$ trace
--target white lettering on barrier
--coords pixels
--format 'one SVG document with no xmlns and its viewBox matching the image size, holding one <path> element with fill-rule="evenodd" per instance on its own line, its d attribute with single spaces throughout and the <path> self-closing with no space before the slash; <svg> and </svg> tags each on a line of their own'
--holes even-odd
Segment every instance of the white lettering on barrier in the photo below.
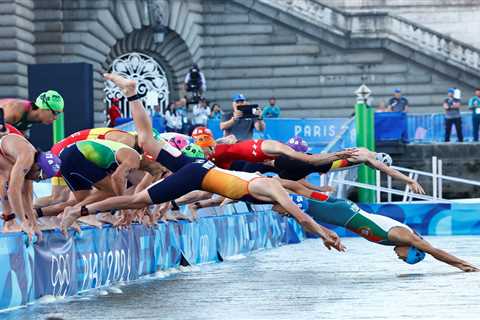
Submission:
<svg viewBox="0 0 480 320">
<path fill-rule="evenodd" d="M 97 254 L 96 252 L 83 254 L 81 255 L 84 266 L 84 271 L 81 291 L 92 288 L 97 288 L 103 285 L 108 285 L 112 282 L 123 280 L 129 280 L 131 268 L 131 259 L 129 249 L 127 254 L 124 249 L 118 250 L 111 250 L 107 252 L 101 252 Z"/>
<path fill-rule="evenodd" d="M 199 245 L 200 249 L 200 257 L 201 261 L 200 262 L 202 263 L 208 260 L 209 254 L 209 240 L 208 235 L 205 235 L 205 234 L 200 237 L 200 241 Z"/>
<path fill-rule="evenodd" d="M 68 253 L 64 255 L 60 254 L 61 255 L 51 255 L 51 274 L 52 296 L 65 296 L 67 293 L 69 287 L 71 270 L 69 270 L 69 265 L 70 257 Z"/>
<path fill-rule="evenodd" d="M 336 133 L 336 126 L 334 125 L 321 125 L 323 126 L 317 125 L 295 125 L 294 128 L 294 135 L 297 136 L 297 135 L 302 136 L 306 138 L 311 138 L 330 137 L 334 137 Z"/>
</svg>

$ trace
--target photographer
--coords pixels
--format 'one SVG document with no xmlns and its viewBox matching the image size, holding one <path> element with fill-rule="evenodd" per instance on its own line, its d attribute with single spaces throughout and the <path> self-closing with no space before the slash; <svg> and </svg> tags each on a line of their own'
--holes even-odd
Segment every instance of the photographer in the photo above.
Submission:
<svg viewBox="0 0 480 320">
<path fill-rule="evenodd" d="M 197 64 L 193 64 L 191 68 L 187 74 L 184 81 L 185 89 L 188 92 L 192 92 L 193 97 L 201 97 L 203 93 L 205 93 L 207 88 L 206 85 L 206 81 L 204 75 L 200 70 Z"/>
<path fill-rule="evenodd" d="M 253 128 L 259 131 L 265 131 L 265 123 L 262 117 L 262 110 L 256 105 L 250 105 L 243 94 L 237 94 L 233 99 L 232 107 L 233 111 L 224 113 L 222 117 L 222 121 L 220 124 L 220 129 L 224 131 L 224 137 L 233 134 L 239 141 L 251 139 L 253 135 Z"/>
</svg>

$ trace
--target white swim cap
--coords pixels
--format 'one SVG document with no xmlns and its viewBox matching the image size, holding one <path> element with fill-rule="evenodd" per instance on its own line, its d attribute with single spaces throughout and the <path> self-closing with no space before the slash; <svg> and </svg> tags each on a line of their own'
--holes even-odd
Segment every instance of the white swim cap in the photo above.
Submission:
<svg viewBox="0 0 480 320">
<path fill-rule="evenodd" d="M 383 163 L 388 166 L 391 166 L 393 161 L 390 155 L 385 153 L 376 153 L 376 160 L 377 160 Z"/>
</svg>

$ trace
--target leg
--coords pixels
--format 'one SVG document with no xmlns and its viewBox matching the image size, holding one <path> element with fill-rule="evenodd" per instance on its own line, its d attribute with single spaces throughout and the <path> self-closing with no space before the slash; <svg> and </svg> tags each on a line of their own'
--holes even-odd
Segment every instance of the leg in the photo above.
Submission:
<svg viewBox="0 0 480 320">
<path fill-rule="evenodd" d="M 463 137 L 462 124 L 462 120 L 461 118 L 457 118 L 455 119 L 454 120 L 455 127 L 457 134 L 457 138 L 458 142 L 463 142 Z"/>
<path fill-rule="evenodd" d="M 162 147 L 161 142 L 160 144 L 154 139 L 152 131 L 152 124 L 150 119 L 140 100 L 137 100 L 129 102 L 131 109 L 134 122 L 137 129 L 139 146 L 143 148 L 145 152 L 149 154 L 156 159 Z M 105 79 L 110 80 L 121 89 L 127 98 L 136 94 L 136 81 L 123 78 L 123 77 L 117 74 L 109 74 L 104 74 Z"/>
<path fill-rule="evenodd" d="M 480 121 L 480 117 L 473 115 L 472 118 L 472 122 L 473 136 L 473 140 L 477 142 L 478 142 L 479 138 L 479 131 Z"/>
<path fill-rule="evenodd" d="M 296 181 L 289 180 L 278 178 L 275 179 L 279 181 L 283 188 L 287 189 L 287 191 L 304 196 L 308 198 L 313 199 L 320 201 L 325 201 L 328 199 L 328 195 L 324 194 L 308 188 L 302 184 Z"/>
<path fill-rule="evenodd" d="M 84 207 L 88 210 L 89 214 L 95 213 L 99 211 L 105 211 L 113 209 L 139 209 L 152 204 L 150 197 L 147 191 L 143 191 L 139 193 L 131 196 L 123 196 L 111 197 L 105 200 L 91 204 Z M 63 232 L 66 232 L 67 228 L 70 227 L 73 222 L 81 216 L 81 207 L 66 208 L 61 224 L 61 228 Z"/>
<path fill-rule="evenodd" d="M 279 182 L 273 179 L 265 178 L 259 178 L 250 181 L 249 188 L 249 193 L 256 198 L 261 200 L 268 199 L 280 205 L 289 213 L 307 230 L 320 236 L 323 240 L 326 247 L 330 249 L 332 246 L 339 251 L 344 251 L 344 247 L 335 233 L 321 226 L 317 223 L 308 215 L 301 211 L 297 205 L 293 203 L 285 189 L 281 186 Z"/>
<path fill-rule="evenodd" d="M 65 185 L 57 185 L 52 182 L 52 194 L 49 196 L 38 198 L 35 200 L 34 204 L 34 208 L 41 208 L 67 201 L 69 197 L 69 190 L 67 186 Z"/>
<path fill-rule="evenodd" d="M 261 145 L 262 151 L 267 155 L 273 157 L 283 155 L 293 159 L 309 163 L 316 165 L 326 164 L 332 162 L 336 160 L 347 158 L 351 155 L 352 151 L 345 150 L 340 152 L 335 153 L 317 154 L 314 155 L 298 152 L 294 150 L 288 146 L 282 143 L 272 140 L 264 140 Z"/>
<path fill-rule="evenodd" d="M 445 119 L 445 142 L 449 142 L 450 141 L 451 129 L 452 124 L 451 119 Z"/>
</svg>

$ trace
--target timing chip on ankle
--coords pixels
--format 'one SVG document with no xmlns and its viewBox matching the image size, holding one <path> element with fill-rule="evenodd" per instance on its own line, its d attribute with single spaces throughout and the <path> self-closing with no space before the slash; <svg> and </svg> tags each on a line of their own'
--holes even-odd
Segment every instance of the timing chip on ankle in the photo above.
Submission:
<svg viewBox="0 0 480 320">
<path fill-rule="evenodd" d="M 2 214 L 2 219 L 6 222 L 10 221 L 14 219 L 15 219 L 16 215 L 13 213 L 11 213 L 7 215 L 6 214 Z"/>
<path fill-rule="evenodd" d="M 83 216 L 88 216 L 90 214 L 89 211 L 86 207 L 87 206 L 82 206 L 80 211 L 80 215 Z"/>
</svg>

